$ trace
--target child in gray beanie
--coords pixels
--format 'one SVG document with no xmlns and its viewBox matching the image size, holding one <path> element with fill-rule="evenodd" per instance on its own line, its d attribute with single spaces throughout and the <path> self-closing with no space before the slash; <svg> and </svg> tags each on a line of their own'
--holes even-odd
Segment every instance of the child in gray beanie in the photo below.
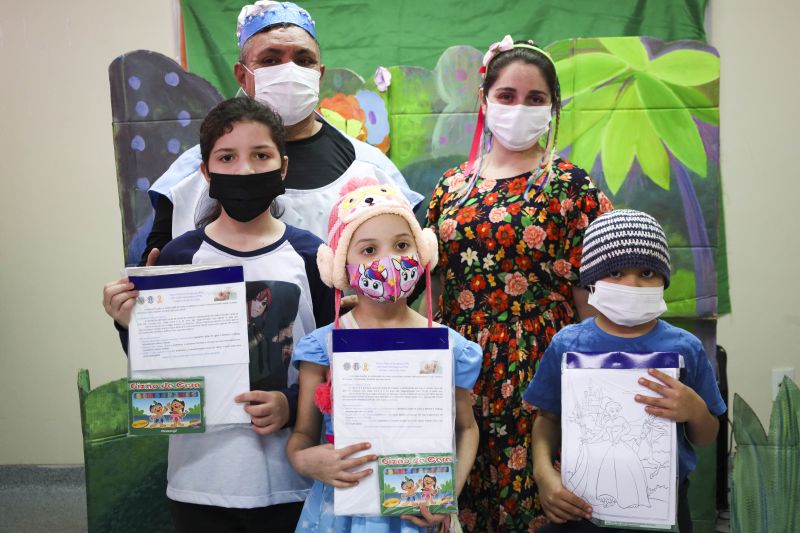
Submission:
<svg viewBox="0 0 800 533">
<path fill-rule="evenodd" d="M 666 309 L 662 291 L 669 286 L 670 266 L 667 238 L 659 223 L 649 214 L 633 210 L 614 210 L 600 216 L 589 225 L 585 233 L 579 283 L 590 290 L 589 303 L 597 309 L 598 315 L 560 330 L 549 345 L 523 398 L 539 409 L 532 432 L 534 476 L 538 485 L 543 508 L 551 523 L 538 532 L 576 532 L 607 531 L 590 522 L 592 508 L 587 502 L 563 486 L 560 474 L 552 465 L 560 444 L 561 430 L 561 359 L 565 352 L 678 352 L 683 356 L 686 372 L 679 381 L 653 368 L 648 371 L 653 380 L 641 378 L 639 383 L 653 391 L 653 396 L 636 394 L 634 400 L 643 405 L 647 414 L 677 422 L 679 467 L 678 525 L 681 532 L 692 532 L 687 496 L 687 477 L 697 464 L 692 445 L 704 447 L 716 438 L 719 425 L 716 417 L 726 410 L 701 341 L 693 335 L 658 318 Z"/>
</svg>

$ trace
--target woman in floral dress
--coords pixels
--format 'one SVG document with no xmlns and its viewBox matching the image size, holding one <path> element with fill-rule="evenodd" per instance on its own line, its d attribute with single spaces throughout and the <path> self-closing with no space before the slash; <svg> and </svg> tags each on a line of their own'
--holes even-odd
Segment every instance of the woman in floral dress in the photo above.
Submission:
<svg viewBox="0 0 800 533">
<path fill-rule="evenodd" d="M 592 313 L 586 302 L 587 294 L 576 286 L 584 228 L 598 215 L 611 209 L 611 204 L 583 170 L 553 154 L 560 106 L 558 83 L 552 59 L 530 41 L 515 43 L 508 37 L 492 46 L 484 58 L 484 79 L 480 92 L 479 136 L 484 116 L 487 128 L 480 157 L 476 157 L 475 143 L 469 162 L 445 172 L 433 194 L 428 213 L 428 225 L 438 232 L 440 243 L 439 273 L 442 286 L 440 305 L 441 321 L 482 346 L 484 354 L 483 366 L 474 390 L 474 410 L 482 433 L 477 459 L 459 501 L 461 523 L 465 530 L 479 533 L 528 531 L 546 523 L 538 499 L 530 458 L 530 434 L 536 407 L 522 402 L 522 395 L 534 375 L 541 356 L 557 330 Z M 545 148 L 538 141 L 548 132 Z"/>
</svg>

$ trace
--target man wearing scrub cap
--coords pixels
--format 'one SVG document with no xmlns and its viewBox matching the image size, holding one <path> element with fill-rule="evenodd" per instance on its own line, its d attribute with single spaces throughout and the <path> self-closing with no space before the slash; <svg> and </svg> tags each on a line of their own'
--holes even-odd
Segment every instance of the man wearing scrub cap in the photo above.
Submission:
<svg viewBox="0 0 800 533">
<path fill-rule="evenodd" d="M 343 184 L 353 175 L 377 177 L 378 181 L 392 183 L 401 190 L 414 207 L 424 198 L 410 189 L 395 165 L 376 148 L 345 135 L 324 121 L 315 111 L 319 101 L 319 82 L 325 71 L 314 21 L 307 11 L 291 2 L 260 1 L 242 8 L 238 18 L 236 35 L 241 55 L 233 70 L 237 81 L 246 94 L 275 109 L 282 118 L 287 130 L 288 172 L 285 181 L 286 191 L 279 202 L 284 211 L 282 221 L 307 230 L 326 239 L 327 212 L 338 196 L 339 187 L 331 184 Z M 160 249 L 173 238 L 196 228 L 196 217 L 208 195 L 208 188 L 199 171 L 200 157 L 199 145 L 183 153 L 149 190 L 156 211 L 155 219 L 142 260 L 144 264 L 152 249 Z M 148 263 L 155 260 L 155 250 Z"/>
</svg>

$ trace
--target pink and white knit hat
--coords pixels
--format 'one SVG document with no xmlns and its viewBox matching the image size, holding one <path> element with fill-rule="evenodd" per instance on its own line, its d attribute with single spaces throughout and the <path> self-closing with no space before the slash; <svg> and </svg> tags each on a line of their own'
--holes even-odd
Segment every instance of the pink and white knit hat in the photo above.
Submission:
<svg viewBox="0 0 800 533">
<path fill-rule="evenodd" d="M 336 289 L 337 323 L 341 292 L 347 290 L 350 286 L 346 269 L 346 260 L 348 247 L 353 234 L 362 223 L 373 217 L 384 214 L 393 214 L 401 217 L 407 222 L 415 241 L 418 256 L 428 276 L 430 271 L 438 262 L 438 241 L 433 231 L 428 228 L 423 229 L 415 217 L 410 204 L 398 189 L 390 185 L 382 184 L 372 177 L 353 177 L 341 187 L 339 200 L 334 204 L 329 217 L 328 232 L 328 244 L 320 245 L 317 255 L 317 263 L 322 281 L 328 286 Z"/>
</svg>

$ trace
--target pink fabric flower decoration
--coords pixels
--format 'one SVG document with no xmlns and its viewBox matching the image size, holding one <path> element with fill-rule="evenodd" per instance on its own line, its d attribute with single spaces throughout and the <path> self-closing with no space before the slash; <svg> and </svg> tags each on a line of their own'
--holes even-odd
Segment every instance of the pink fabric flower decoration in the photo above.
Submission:
<svg viewBox="0 0 800 533">
<path fill-rule="evenodd" d="M 502 40 L 491 45 L 486 53 L 483 58 L 483 66 L 486 67 L 495 55 L 501 52 L 507 51 L 513 49 L 513 40 L 510 35 L 506 35 Z"/>
<path fill-rule="evenodd" d="M 314 402 L 320 411 L 321 413 L 330 415 L 332 412 L 332 393 L 330 379 L 327 382 L 318 384 L 315 390 L 314 397 Z"/>
<path fill-rule="evenodd" d="M 391 84 L 391 80 L 392 76 L 389 70 L 381 66 L 379 66 L 376 70 L 373 78 L 375 83 L 377 87 L 380 92 L 385 92 Z"/>
</svg>

